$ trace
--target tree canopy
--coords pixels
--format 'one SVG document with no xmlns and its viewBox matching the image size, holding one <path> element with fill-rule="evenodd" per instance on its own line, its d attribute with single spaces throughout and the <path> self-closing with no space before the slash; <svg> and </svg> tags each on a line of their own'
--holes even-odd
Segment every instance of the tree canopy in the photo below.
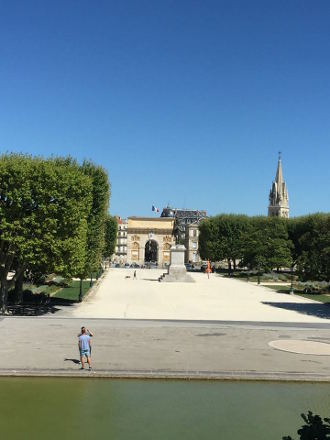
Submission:
<svg viewBox="0 0 330 440">
<path fill-rule="evenodd" d="M 46 159 L 19 154 L 7 154 L 0 157 L 0 306 L 3 313 L 6 309 L 8 290 L 21 276 L 25 270 L 43 273 L 55 272 L 64 276 L 77 276 L 98 267 L 101 261 L 104 244 L 104 226 L 109 197 L 109 185 L 107 175 L 103 169 L 89 162 L 84 162 L 82 166 L 70 157 Z M 14 271 L 14 276 L 10 281 L 8 275 L 10 271 Z"/>
<path fill-rule="evenodd" d="M 242 238 L 244 250 L 241 265 L 254 269 L 265 271 L 269 271 L 275 268 L 286 267 L 290 267 L 292 262 L 291 257 L 291 243 L 288 238 L 287 225 L 286 219 L 275 217 L 264 217 L 263 216 L 250 218 L 248 227 Z"/>
<path fill-rule="evenodd" d="M 330 214 L 318 213 L 306 216 L 288 219 L 276 217 L 249 217 L 242 215 L 223 214 L 203 220 L 200 225 L 199 249 L 201 257 L 217 261 L 228 260 L 228 269 L 238 258 L 241 266 L 260 271 L 269 271 L 273 269 L 294 267 L 302 280 L 330 280 Z"/>
<path fill-rule="evenodd" d="M 226 259 L 230 269 L 231 261 L 235 264 L 236 260 L 243 258 L 243 242 L 242 238 L 249 225 L 248 217 L 243 215 L 223 214 L 206 219 L 201 222 L 200 229 L 200 253 L 203 259 L 208 258 L 214 261 L 218 261 Z"/>
<path fill-rule="evenodd" d="M 98 166 L 89 161 L 84 161 L 81 168 L 82 172 L 91 179 L 92 187 L 92 205 L 87 220 L 87 236 L 86 259 L 84 268 L 80 275 L 82 278 L 93 272 L 98 272 L 101 262 L 104 248 L 105 232 L 105 221 L 109 204 L 110 190 L 110 185 L 106 171 L 100 166 Z"/>
<path fill-rule="evenodd" d="M 203 221 L 200 226 L 200 253 L 202 258 L 208 258 L 215 261 L 227 260 L 229 271 L 231 267 L 231 261 L 235 264 L 236 260 L 240 260 L 241 265 L 247 266 L 252 269 L 265 270 L 269 270 L 279 267 L 286 267 L 291 264 L 290 243 L 288 239 L 287 227 L 284 219 L 264 217 L 249 217 L 242 215 L 224 214 L 209 218 Z"/>
<path fill-rule="evenodd" d="M 117 237 L 117 231 L 118 227 L 117 220 L 112 216 L 108 214 L 105 219 L 105 239 L 103 253 L 103 257 L 106 258 L 111 258 L 115 250 L 116 243 Z"/>
<path fill-rule="evenodd" d="M 316 214 L 290 219 L 288 226 L 289 237 L 293 244 L 292 252 L 294 263 L 302 279 L 308 280 L 312 279 L 330 281 L 330 214 L 317 213 Z"/>
<path fill-rule="evenodd" d="M 305 423 L 297 432 L 300 440 L 330 440 L 330 418 L 326 418 L 322 419 L 319 415 L 315 415 L 310 411 L 306 414 L 300 414 Z M 293 440 L 292 436 L 286 436 L 281 439 L 284 440 Z"/>
</svg>

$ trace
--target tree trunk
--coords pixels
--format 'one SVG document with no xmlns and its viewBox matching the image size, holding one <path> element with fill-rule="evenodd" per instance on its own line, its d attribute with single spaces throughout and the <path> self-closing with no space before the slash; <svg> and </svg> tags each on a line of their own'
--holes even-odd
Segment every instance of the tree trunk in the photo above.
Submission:
<svg viewBox="0 0 330 440">
<path fill-rule="evenodd" d="M 228 276 L 231 276 L 232 267 L 231 266 L 231 259 L 229 258 L 227 259 L 228 265 Z"/>
<path fill-rule="evenodd" d="M 0 272 L 0 314 L 6 314 L 7 310 L 7 303 L 9 286 L 14 284 L 15 280 L 15 275 L 12 280 L 8 281 L 7 278 L 12 265 L 13 264 L 14 256 L 13 254 L 9 254 L 5 255 L 1 255 L 5 257 L 1 259 Z"/>
<path fill-rule="evenodd" d="M 93 281 L 93 277 L 92 279 L 93 275 L 94 274 L 91 274 L 90 281 L 90 287 L 92 287 Z"/>
<path fill-rule="evenodd" d="M 23 287 L 24 275 L 24 271 L 21 271 L 21 272 L 18 277 L 15 284 L 14 295 L 14 300 L 15 304 L 22 304 L 23 302 Z"/>
<path fill-rule="evenodd" d="M 79 293 L 79 302 L 82 302 L 83 292 L 83 280 L 84 279 L 80 278 L 80 282 Z"/>
<path fill-rule="evenodd" d="M 8 289 L 8 284 L 6 279 L 1 279 L 0 296 L 0 313 L 2 314 L 6 314 L 7 310 Z"/>
<path fill-rule="evenodd" d="M 257 277 L 258 281 L 258 285 L 260 285 L 261 279 L 261 268 L 259 264 L 258 268 L 258 272 Z"/>
<path fill-rule="evenodd" d="M 236 271 L 236 259 L 233 259 L 233 263 L 234 271 Z"/>
</svg>

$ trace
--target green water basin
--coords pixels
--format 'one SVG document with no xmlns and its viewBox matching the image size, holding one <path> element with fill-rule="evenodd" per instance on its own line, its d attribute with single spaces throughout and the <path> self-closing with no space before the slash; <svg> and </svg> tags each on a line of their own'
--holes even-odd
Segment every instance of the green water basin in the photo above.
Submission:
<svg viewBox="0 0 330 440">
<path fill-rule="evenodd" d="M 1 438 L 11 440 L 58 439 L 163 440 L 281 440 L 283 435 L 291 435 L 297 439 L 296 431 L 302 423 L 300 413 L 310 410 L 324 417 L 330 415 L 330 384 L 249 382 L 133 380 L 25 378 L 0 378 L 0 420 Z"/>
</svg>

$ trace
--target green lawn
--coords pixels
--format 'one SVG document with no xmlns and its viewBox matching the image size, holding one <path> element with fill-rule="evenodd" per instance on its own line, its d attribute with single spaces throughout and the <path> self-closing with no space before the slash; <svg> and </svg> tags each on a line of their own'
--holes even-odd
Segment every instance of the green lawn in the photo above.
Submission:
<svg viewBox="0 0 330 440">
<path fill-rule="evenodd" d="M 72 281 L 72 284 L 68 287 L 62 288 L 56 292 L 53 296 L 54 297 L 69 300 L 77 300 L 78 302 L 79 295 L 80 281 Z M 90 288 L 90 281 L 83 280 L 83 295 L 84 297 Z"/>
<path fill-rule="evenodd" d="M 326 303 L 330 303 L 330 295 L 322 294 L 304 294 L 303 291 L 296 288 L 294 288 L 294 294 L 302 297 L 314 300 L 319 302 Z M 286 293 L 288 294 L 290 290 L 290 286 L 286 285 L 285 286 L 275 285 L 265 285 L 262 287 L 267 287 L 272 289 L 280 293 Z"/>
<path fill-rule="evenodd" d="M 40 286 L 33 285 L 29 283 L 24 283 L 23 286 L 23 290 L 28 290 L 32 291 L 33 294 L 38 294 L 42 293 L 52 295 L 54 295 L 55 292 L 61 289 L 61 287 L 54 285 L 48 286 L 50 285 L 38 285 Z"/>
<path fill-rule="evenodd" d="M 275 273 L 271 275 L 272 274 L 261 274 L 260 277 L 260 281 L 261 283 L 266 282 L 290 282 L 291 280 L 291 276 L 290 274 L 278 273 L 280 274 Z M 256 273 L 240 272 L 238 271 L 231 274 L 231 278 L 235 278 L 240 280 L 252 282 L 258 282 L 258 276 Z M 294 275 L 294 280 L 296 280 L 298 276 Z M 224 275 L 227 276 L 227 274 Z"/>
</svg>

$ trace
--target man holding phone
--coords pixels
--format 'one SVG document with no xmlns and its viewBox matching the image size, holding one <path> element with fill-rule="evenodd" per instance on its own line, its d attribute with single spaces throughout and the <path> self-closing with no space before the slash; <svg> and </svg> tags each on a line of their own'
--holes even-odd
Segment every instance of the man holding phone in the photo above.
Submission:
<svg viewBox="0 0 330 440">
<path fill-rule="evenodd" d="M 89 370 L 91 370 L 92 369 L 91 364 L 91 338 L 93 335 L 90 331 L 83 326 L 81 329 L 81 332 L 79 336 L 78 334 L 78 345 L 80 354 L 81 370 L 85 369 L 84 368 L 85 362 L 85 357 L 87 360 L 87 362 L 89 366 Z"/>
</svg>

